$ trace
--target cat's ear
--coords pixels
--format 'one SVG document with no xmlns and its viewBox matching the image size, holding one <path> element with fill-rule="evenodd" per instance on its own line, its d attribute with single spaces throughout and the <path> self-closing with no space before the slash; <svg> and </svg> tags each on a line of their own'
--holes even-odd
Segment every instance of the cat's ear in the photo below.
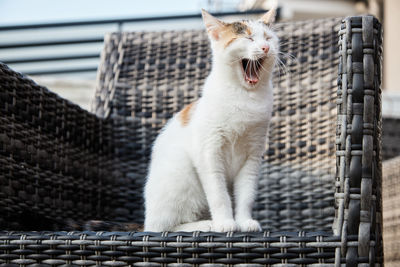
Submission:
<svg viewBox="0 0 400 267">
<path fill-rule="evenodd" d="M 276 14 L 276 7 L 272 7 L 269 11 L 264 14 L 259 20 L 264 23 L 268 25 L 273 24 L 271 23 L 275 22 Z"/>
<path fill-rule="evenodd" d="M 225 23 L 219 20 L 213 16 L 203 9 L 202 8 L 202 13 L 203 21 L 209 34 L 214 40 L 218 40 L 220 37 L 220 33 L 224 30 L 226 26 Z"/>
</svg>

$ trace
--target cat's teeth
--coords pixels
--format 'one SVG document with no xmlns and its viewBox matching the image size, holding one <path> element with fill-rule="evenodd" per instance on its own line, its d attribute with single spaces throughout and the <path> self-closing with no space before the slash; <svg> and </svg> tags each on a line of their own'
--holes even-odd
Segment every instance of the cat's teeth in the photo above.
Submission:
<svg viewBox="0 0 400 267">
<path fill-rule="evenodd" d="M 245 81 L 249 83 L 250 84 L 256 84 L 259 80 L 258 75 L 261 67 L 262 61 L 264 59 L 260 59 L 256 61 L 255 61 L 248 59 L 243 59 L 241 63 L 243 68 Z"/>
<path fill-rule="evenodd" d="M 255 76 L 249 77 L 245 76 L 247 77 L 245 78 L 248 83 L 253 84 L 257 83 L 259 81 L 258 78 L 254 77 Z"/>
<path fill-rule="evenodd" d="M 256 83 L 258 82 L 258 78 L 255 72 L 254 74 L 254 71 L 251 71 L 248 73 L 246 73 L 246 80 L 250 83 Z"/>
</svg>

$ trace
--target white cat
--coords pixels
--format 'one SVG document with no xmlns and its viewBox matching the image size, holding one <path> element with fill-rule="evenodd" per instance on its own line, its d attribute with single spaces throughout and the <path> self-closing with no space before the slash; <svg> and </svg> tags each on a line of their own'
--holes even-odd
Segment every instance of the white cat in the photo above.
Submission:
<svg viewBox="0 0 400 267">
<path fill-rule="evenodd" d="M 262 154 L 265 150 L 266 137 L 273 105 L 272 74 L 278 52 L 278 38 L 269 26 L 275 19 L 275 10 L 268 11 L 259 21 L 241 21 L 230 23 L 222 22 L 203 10 L 203 19 L 210 39 L 213 56 L 212 69 L 204 85 L 202 97 L 179 112 L 166 124 L 154 143 L 149 171 L 145 188 L 145 231 L 217 231 L 222 232 L 239 230 L 244 231 L 261 231 L 260 223 L 252 219 L 252 208 L 257 192 L 257 182 Z"/>
</svg>

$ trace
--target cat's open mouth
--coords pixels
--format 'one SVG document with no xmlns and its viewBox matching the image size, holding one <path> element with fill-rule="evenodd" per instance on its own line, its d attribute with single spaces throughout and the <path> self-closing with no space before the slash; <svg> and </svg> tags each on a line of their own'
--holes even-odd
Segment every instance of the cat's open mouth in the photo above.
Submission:
<svg viewBox="0 0 400 267">
<path fill-rule="evenodd" d="M 260 58 L 256 60 L 246 59 L 242 59 L 241 62 L 242 69 L 244 74 L 244 78 L 246 82 L 252 85 L 256 84 L 259 80 L 259 74 L 263 64 L 264 58 Z"/>
</svg>

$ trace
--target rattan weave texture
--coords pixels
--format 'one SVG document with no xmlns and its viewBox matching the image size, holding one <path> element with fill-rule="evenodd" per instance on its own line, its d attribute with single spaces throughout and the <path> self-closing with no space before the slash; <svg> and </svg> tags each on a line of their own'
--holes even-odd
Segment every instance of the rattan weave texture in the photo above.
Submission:
<svg viewBox="0 0 400 267">
<path fill-rule="evenodd" d="M 260 191 L 254 215 L 268 231 L 260 233 L 199 233 L 57 232 L 0 232 L 0 264 L 27 266 L 31 264 L 53 265 L 144 266 L 183 266 L 187 264 L 245 264 L 286 266 L 304 264 L 357 266 L 382 263 L 381 222 L 381 126 L 380 103 L 381 61 L 381 27 L 375 18 L 366 16 L 346 18 L 341 24 L 339 19 L 330 19 L 280 24 L 276 26 L 282 41 L 282 51 L 292 54 L 296 59 L 285 58 L 288 71 L 277 71 L 274 112 L 271 126 L 269 147 L 266 151 L 260 181 Z M 1 65 L 0 69 L 1 103 L 0 143 L 2 162 L 0 208 L 10 215 L 30 208 L 39 216 L 58 221 L 70 217 L 75 219 L 96 218 L 139 222 L 143 220 L 142 189 L 152 142 L 162 126 L 173 113 L 199 96 L 202 82 L 210 69 L 209 47 L 205 33 L 198 31 L 154 33 L 119 33 L 108 35 L 99 70 L 99 81 L 93 109 L 100 118 L 84 111 Z M 34 230 L 21 227 L 21 222 L 10 217 L 0 223 L 19 227 L 23 231 Z M 67 196 L 76 194 L 76 205 L 66 206 Z M 35 150 L 47 152 L 37 161 L 34 155 L 43 155 Z M 63 216 L 67 210 L 73 215 Z M 334 233 L 330 230 L 334 220 Z"/>
<path fill-rule="evenodd" d="M 197 263 L 203 266 L 226 266 L 226 264 L 239 265 L 244 263 L 254 267 L 283 263 L 283 267 L 304 264 L 333 263 L 335 247 L 340 245 L 339 237 L 332 237 L 322 233 L 285 233 L 285 237 L 280 233 L 238 233 L 234 234 L 218 233 L 164 233 L 160 235 L 150 235 L 146 233 L 128 233 L 110 232 L 103 233 L 89 232 L 15 233 L 11 234 L 0 232 L 0 242 L 3 242 L 2 249 L 10 254 L 0 255 L 0 261 L 6 259 L 16 264 L 29 265 L 41 260 L 44 265 L 92 266 L 101 263 L 101 266 L 126 266 L 130 264 L 134 266 L 192 266 Z M 26 255 L 23 259 L 19 258 L 18 253 Z"/>
<path fill-rule="evenodd" d="M 43 87 L 39 86 L 29 79 L 1 64 L 0 73 L 1 114 L 0 119 L 0 183 L 1 187 L 0 198 L 0 225 L 7 225 L 11 228 L 18 229 L 18 224 L 25 225 L 24 220 L 29 220 L 29 214 L 34 214 L 36 219 L 41 217 L 50 218 L 55 225 L 66 219 L 83 220 L 95 217 L 108 217 L 109 210 L 107 203 L 111 201 L 111 195 L 107 194 L 110 189 L 111 168 L 111 158 L 110 125 L 92 114 L 85 112 L 77 106 L 57 96 Z"/>
<path fill-rule="evenodd" d="M 381 236 L 382 226 L 381 180 L 382 176 L 381 159 L 381 130 L 382 126 L 381 109 L 381 75 L 382 39 L 380 26 L 374 27 L 375 23 L 372 17 L 358 17 L 345 20 L 340 32 L 340 60 L 339 71 L 337 147 L 336 152 L 337 158 L 336 203 L 337 203 L 335 232 L 345 239 L 351 236 L 358 236 L 359 246 L 342 247 L 342 251 L 346 250 L 346 263 L 350 265 L 357 264 L 356 257 L 373 258 L 382 254 Z M 371 243 L 375 243 L 375 249 L 371 248 Z"/>
</svg>

